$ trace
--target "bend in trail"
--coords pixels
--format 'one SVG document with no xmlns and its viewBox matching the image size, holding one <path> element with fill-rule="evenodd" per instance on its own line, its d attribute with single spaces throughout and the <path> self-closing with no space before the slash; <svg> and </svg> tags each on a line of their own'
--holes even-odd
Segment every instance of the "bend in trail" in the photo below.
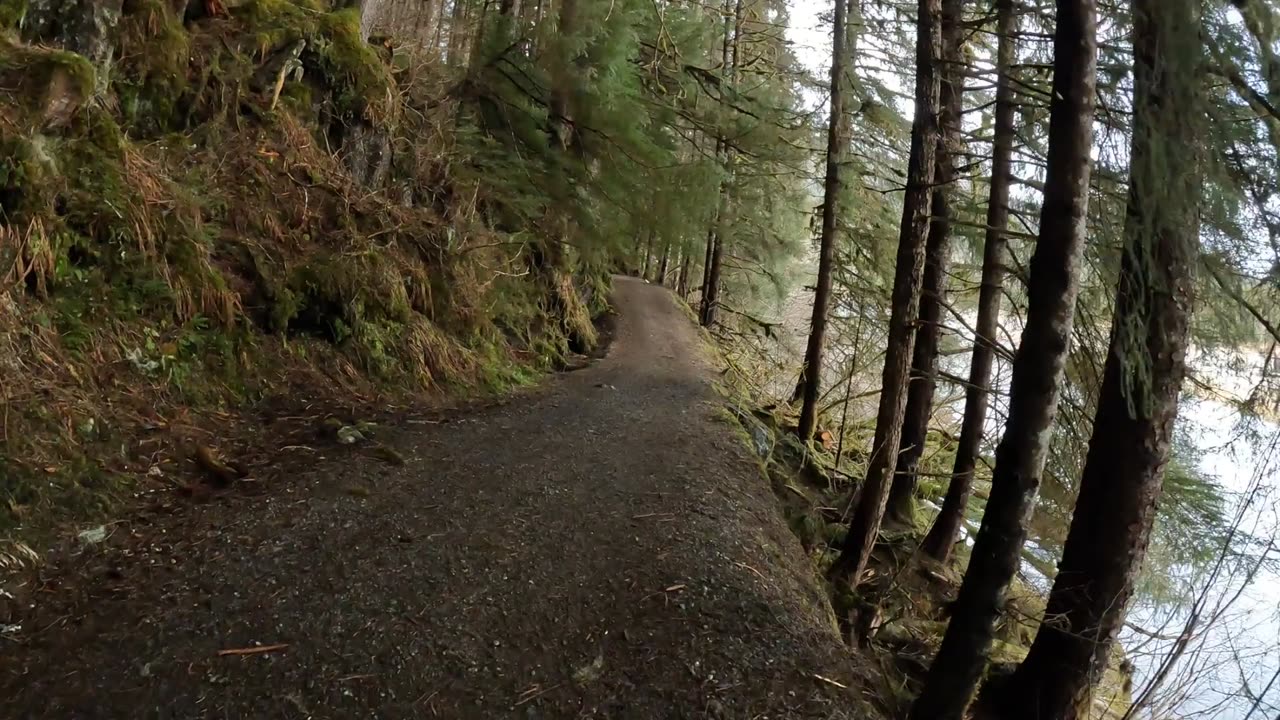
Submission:
<svg viewBox="0 0 1280 720">
<path fill-rule="evenodd" d="M 809 562 L 782 521 L 767 483 L 744 445 L 717 419 L 712 369 L 694 328 L 666 290 L 621 277 L 616 284 L 617 334 L 609 356 L 587 369 L 554 378 L 532 395 L 441 424 L 402 426 L 387 440 L 407 461 L 402 468 L 354 458 L 318 463 L 307 476 L 250 504 L 196 507 L 166 526 L 117 529 L 119 537 L 145 535 L 146 542 L 106 547 L 93 558 L 61 568 L 18 641 L 0 644 L 0 715 L 6 717 L 601 718 L 860 718 L 850 657 L 837 636 Z"/>
</svg>

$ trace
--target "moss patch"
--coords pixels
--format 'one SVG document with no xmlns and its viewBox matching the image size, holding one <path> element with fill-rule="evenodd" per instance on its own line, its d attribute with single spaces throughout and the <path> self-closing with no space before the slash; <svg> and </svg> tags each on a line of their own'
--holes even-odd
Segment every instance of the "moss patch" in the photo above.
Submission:
<svg viewBox="0 0 1280 720">
<path fill-rule="evenodd" d="M 0 30 L 11 29 L 16 29 L 25 17 L 27 9 L 27 0 L 0 0 Z"/>
<path fill-rule="evenodd" d="M 0 113 L 11 124 L 28 132 L 65 125 L 70 121 L 92 95 L 96 80 L 95 70 L 87 59 L 74 53 L 49 48 L 26 46 L 0 34 L 0 82 L 14 102 L 6 102 Z"/>
<path fill-rule="evenodd" d="M 120 28 L 121 46 L 134 51 L 123 53 L 111 76 L 111 84 L 125 122 L 133 133 L 149 136 L 179 127 L 185 115 L 185 103 L 190 100 L 190 64 L 192 50 L 188 33 L 168 0 L 131 0 L 126 5 Z"/>
</svg>

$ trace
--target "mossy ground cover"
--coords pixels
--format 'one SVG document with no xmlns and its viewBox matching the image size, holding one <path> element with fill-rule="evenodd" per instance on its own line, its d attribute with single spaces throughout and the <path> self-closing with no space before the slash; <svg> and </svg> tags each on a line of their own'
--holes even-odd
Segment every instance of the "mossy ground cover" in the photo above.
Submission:
<svg viewBox="0 0 1280 720">
<path fill-rule="evenodd" d="M 435 399 L 498 392 L 530 381 L 594 341 L 590 319 L 605 296 L 602 273 L 588 276 L 571 256 L 555 272 L 531 273 L 519 239 L 490 229 L 481 213 L 486 189 L 476 178 L 451 172 L 459 154 L 450 136 L 453 106 L 405 108 L 415 94 L 382 49 L 363 42 L 354 10 L 330 11 L 318 2 L 255 0 L 222 17 L 184 24 L 166 1 L 130 0 L 120 21 L 115 61 L 105 84 L 84 57 L 21 41 L 20 12 L 5 4 L 0 18 L 0 79 L 7 92 L 0 106 L 0 489 L 0 534 L 35 531 L 61 521 L 101 517 L 138 490 L 187 486 L 197 474 L 191 448 L 209 445 L 269 463 L 269 452 L 249 449 L 261 437 L 259 417 L 305 408 L 309 417 L 344 407 L 348 415 Z M 344 156 L 344 142 L 356 129 L 388 138 L 401 151 L 377 188 L 356 181 Z M 412 82 L 434 80 L 419 71 Z"/>
</svg>

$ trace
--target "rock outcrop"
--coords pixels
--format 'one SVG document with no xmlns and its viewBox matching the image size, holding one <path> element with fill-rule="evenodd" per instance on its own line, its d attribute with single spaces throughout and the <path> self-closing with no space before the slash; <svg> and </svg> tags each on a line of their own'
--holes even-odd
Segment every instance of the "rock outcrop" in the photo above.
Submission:
<svg viewBox="0 0 1280 720">
<path fill-rule="evenodd" d="M 101 94 L 108 87 L 116 40 L 116 35 L 123 9 L 124 0 L 30 0 L 22 24 L 22 36 L 26 42 L 52 45 L 82 55 L 92 63 L 97 71 L 97 91 Z"/>
</svg>

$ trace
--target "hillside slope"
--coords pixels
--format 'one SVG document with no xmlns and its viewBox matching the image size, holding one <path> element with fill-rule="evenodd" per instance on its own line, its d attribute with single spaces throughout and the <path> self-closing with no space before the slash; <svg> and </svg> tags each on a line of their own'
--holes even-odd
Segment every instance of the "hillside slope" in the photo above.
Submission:
<svg viewBox="0 0 1280 720">
<path fill-rule="evenodd" d="M 560 248 L 567 224 L 557 208 L 511 211 L 530 198 L 491 189 L 492 168 L 475 151 L 482 144 L 439 62 L 364 40 L 359 10 L 316 0 L 246 0 L 213 17 L 174 7 L 203 5 L 155 0 L 52 2 L 0 2 L 0 486 L 0 535 L 28 536 L 64 520 L 105 516 L 136 492 L 227 480 L 193 459 L 207 456 L 250 476 L 271 459 L 257 441 L 265 418 L 295 415 L 300 408 L 344 410 L 492 392 L 529 381 L 594 342 L 589 315 L 604 310 L 606 258 Z"/>
</svg>

